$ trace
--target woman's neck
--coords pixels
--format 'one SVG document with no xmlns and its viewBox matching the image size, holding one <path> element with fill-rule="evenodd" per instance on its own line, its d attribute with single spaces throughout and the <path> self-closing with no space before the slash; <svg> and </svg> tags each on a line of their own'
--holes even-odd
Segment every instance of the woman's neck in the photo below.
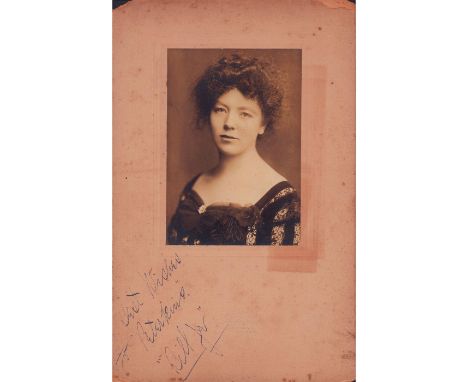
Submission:
<svg viewBox="0 0 468 382">
<path fill-rule="evenodd" d="M 218 165 L 212 170 L 212 175 L 222 176 L 228 173 L 230 177 L 243 176 L 247 173 L 251 172 L 253 168 L 255 168 L 264 164 L 264 160 L 260 156 L 255 148 L 238 155 L 234 156 L 230 156 L 220 153 Z"/>
</svg>

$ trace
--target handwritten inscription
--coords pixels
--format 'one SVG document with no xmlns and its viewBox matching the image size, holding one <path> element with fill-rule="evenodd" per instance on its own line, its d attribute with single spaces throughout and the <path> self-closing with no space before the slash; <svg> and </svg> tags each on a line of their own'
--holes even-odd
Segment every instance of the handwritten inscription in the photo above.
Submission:
<svg viewBox="0 0 468 382">
<path fill-rule="evenodd" d="M 149 267 L 148 271 L 139 274 L 143 283 L 137 288 L 133 285 L 120 301 L 123 301 L 121 322 L 128 334 L 127 339 L 114 356 L 114 366 L 124 370 L 128 368 L 132 353 L 132 349 L 137 346 L 142 346 L 152 364 L 159 369 L 163 363 L 178 375 L 180 380 L 187 380 L 203 355 L 211 353 L 217 356 L 224 356 L 215 349 L 227 326 L 220 330 L 209 330 L 206 317 L 200 306 L 196 301 L 192 301 L 186 286 L 180 277 L 178 269 L 183 265 L 182 258 L 175 254 L 170 259 L 164 259 L 163 267 Z M 196 323 L 185 319 L 186 314 L 195 319 Z"/>
<path fill-rule="evenodd" d="M 167 361 L 172 368 L 179 374 L 187 363 L 189 355 L 194 352 L 193 348 L 190 344 L 185 333 L 177 326 L 177 330 L 180 335 L 176 337 L 175 350 L 169 346 L 165 346 L 164 351 L 165 356 Z"/>
<path fill-rule="evenodd" d="M 204 315 L 200 324 L 184 324 L 185 328 L 177 326 L 178 335 L 175 340 L 172 346 L 166 346 L 164 350 L 166 359 L 169 364 L 177 374 L 181 374 L 185 373 L 184 381 L 188 379 L 195 367 L 202 357 L 207 351 L 221 357 L 224 355 L 215 351 L 215 348 L 227 327 L 225 326 L 215 340 L 209 339 L 208 328 Z M 194 355 L 194 359 L 191 359 L 191 355 Z M 191 367 L 186 368 L 187 364 Z"/>
<path fill-rule="evenodd" d="M 119 364 L 123 367 L 124 366 L 124 362 L 129 360 L 129 357 L 127 353 L 128 349 L 128 341 L 120 350 L 114 362 L 115 365 Z"/>
<path fill-rule="evenodd" d="M 139 313 L 140 309 L 143 305 L 143 304 L 140 300 L 139 302 L 138 296 L 141 294 L 138 292 L 131 292 L 125 295 L 130 300 L 128 305 L 123 308 L 125 313 L 125 319 L 122 320 L 122 322 L 125 326 L 129 325 L 131 320 L 134 319 L 136 314 Z"/>
<path fill-rule="evenodd" d="M 166 258 L 164 261 L 164 266 L 157 272 L 153 272 L 153 269 L 151 267 L 148 272 L 144 272 L 143 277 L 146 283 L 146 285 L 150 293 L 153 298 L 157 295 L 159 289 L 163 287 L 169 280 L 173 274 L 175 272 L 182 262 L 181 258 L 175 253 L 175 257 L 168 262 Z"/>
<path fill-rule="evenodd" d="M 180 309 L 182 304 L 186 298 L 185 290 L 183 286 L 180 289 L 178 299 L 170 305 L 164 305 L 161 301 L 160 306 L 160 313 L 159 317 L 152 320 L 147 320 L 143 322 L 138 321 L 136 325 L 137 325 L 137 331 L 139 338 L 146 350 L 148 350 L 147 343 L 154 344 L 158 336 L 170 322 L 174 314 Z"/>
</svg>

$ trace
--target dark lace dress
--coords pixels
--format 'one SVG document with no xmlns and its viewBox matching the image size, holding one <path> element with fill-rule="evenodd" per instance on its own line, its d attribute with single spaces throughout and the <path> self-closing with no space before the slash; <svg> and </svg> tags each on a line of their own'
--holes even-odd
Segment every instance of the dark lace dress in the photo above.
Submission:
<svg viewBox="0 0 468 382">
<path fill-rule="evenodd" d="M 300 237 L 300 203 L 296 190 L 285 180 L 273 186 L 256 204 L 249 206 L 240 206 L 235 204 L 219 205 L 210 205 L 206 206 L 201 198 L 192 188 L 198 176 L 188 183 L 182 192 L 177 209 L 168 227 L 167 243 L 173 245 L 298 245 Z"/>
</svg>

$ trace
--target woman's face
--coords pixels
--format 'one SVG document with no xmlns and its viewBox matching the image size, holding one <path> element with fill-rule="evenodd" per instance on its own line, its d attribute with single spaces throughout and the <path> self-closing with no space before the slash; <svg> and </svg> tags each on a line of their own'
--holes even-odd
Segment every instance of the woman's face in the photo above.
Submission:
<svg viewBox="0 0 468 382">
<path fill-rule="evenodd" d="M 261 109 L 257 101 L 252 99 L 247 98 L 237 89 L 232 89 L 220 96 L 214 106 L 210 116 L 211 129 L 214 141 L 219 151 L 227 155 L 238 155 L 250 150 L 255 149 L 256 142 L 258 134 L 263 134 L 265 127 L 263 124 L 263 117 Z"/>
</svg>

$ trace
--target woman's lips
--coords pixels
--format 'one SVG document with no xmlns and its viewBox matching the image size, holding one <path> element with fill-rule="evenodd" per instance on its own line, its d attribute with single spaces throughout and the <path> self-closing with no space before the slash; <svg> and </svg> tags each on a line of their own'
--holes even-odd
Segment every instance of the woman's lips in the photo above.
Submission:
<svg viewBox="0 0 468 382">
<path fill-rule="evenodd" d="M 219 136 L 223 139 L 234 140 L 238 140 L 238 138 L 224 134 Z"/>
</svg>

